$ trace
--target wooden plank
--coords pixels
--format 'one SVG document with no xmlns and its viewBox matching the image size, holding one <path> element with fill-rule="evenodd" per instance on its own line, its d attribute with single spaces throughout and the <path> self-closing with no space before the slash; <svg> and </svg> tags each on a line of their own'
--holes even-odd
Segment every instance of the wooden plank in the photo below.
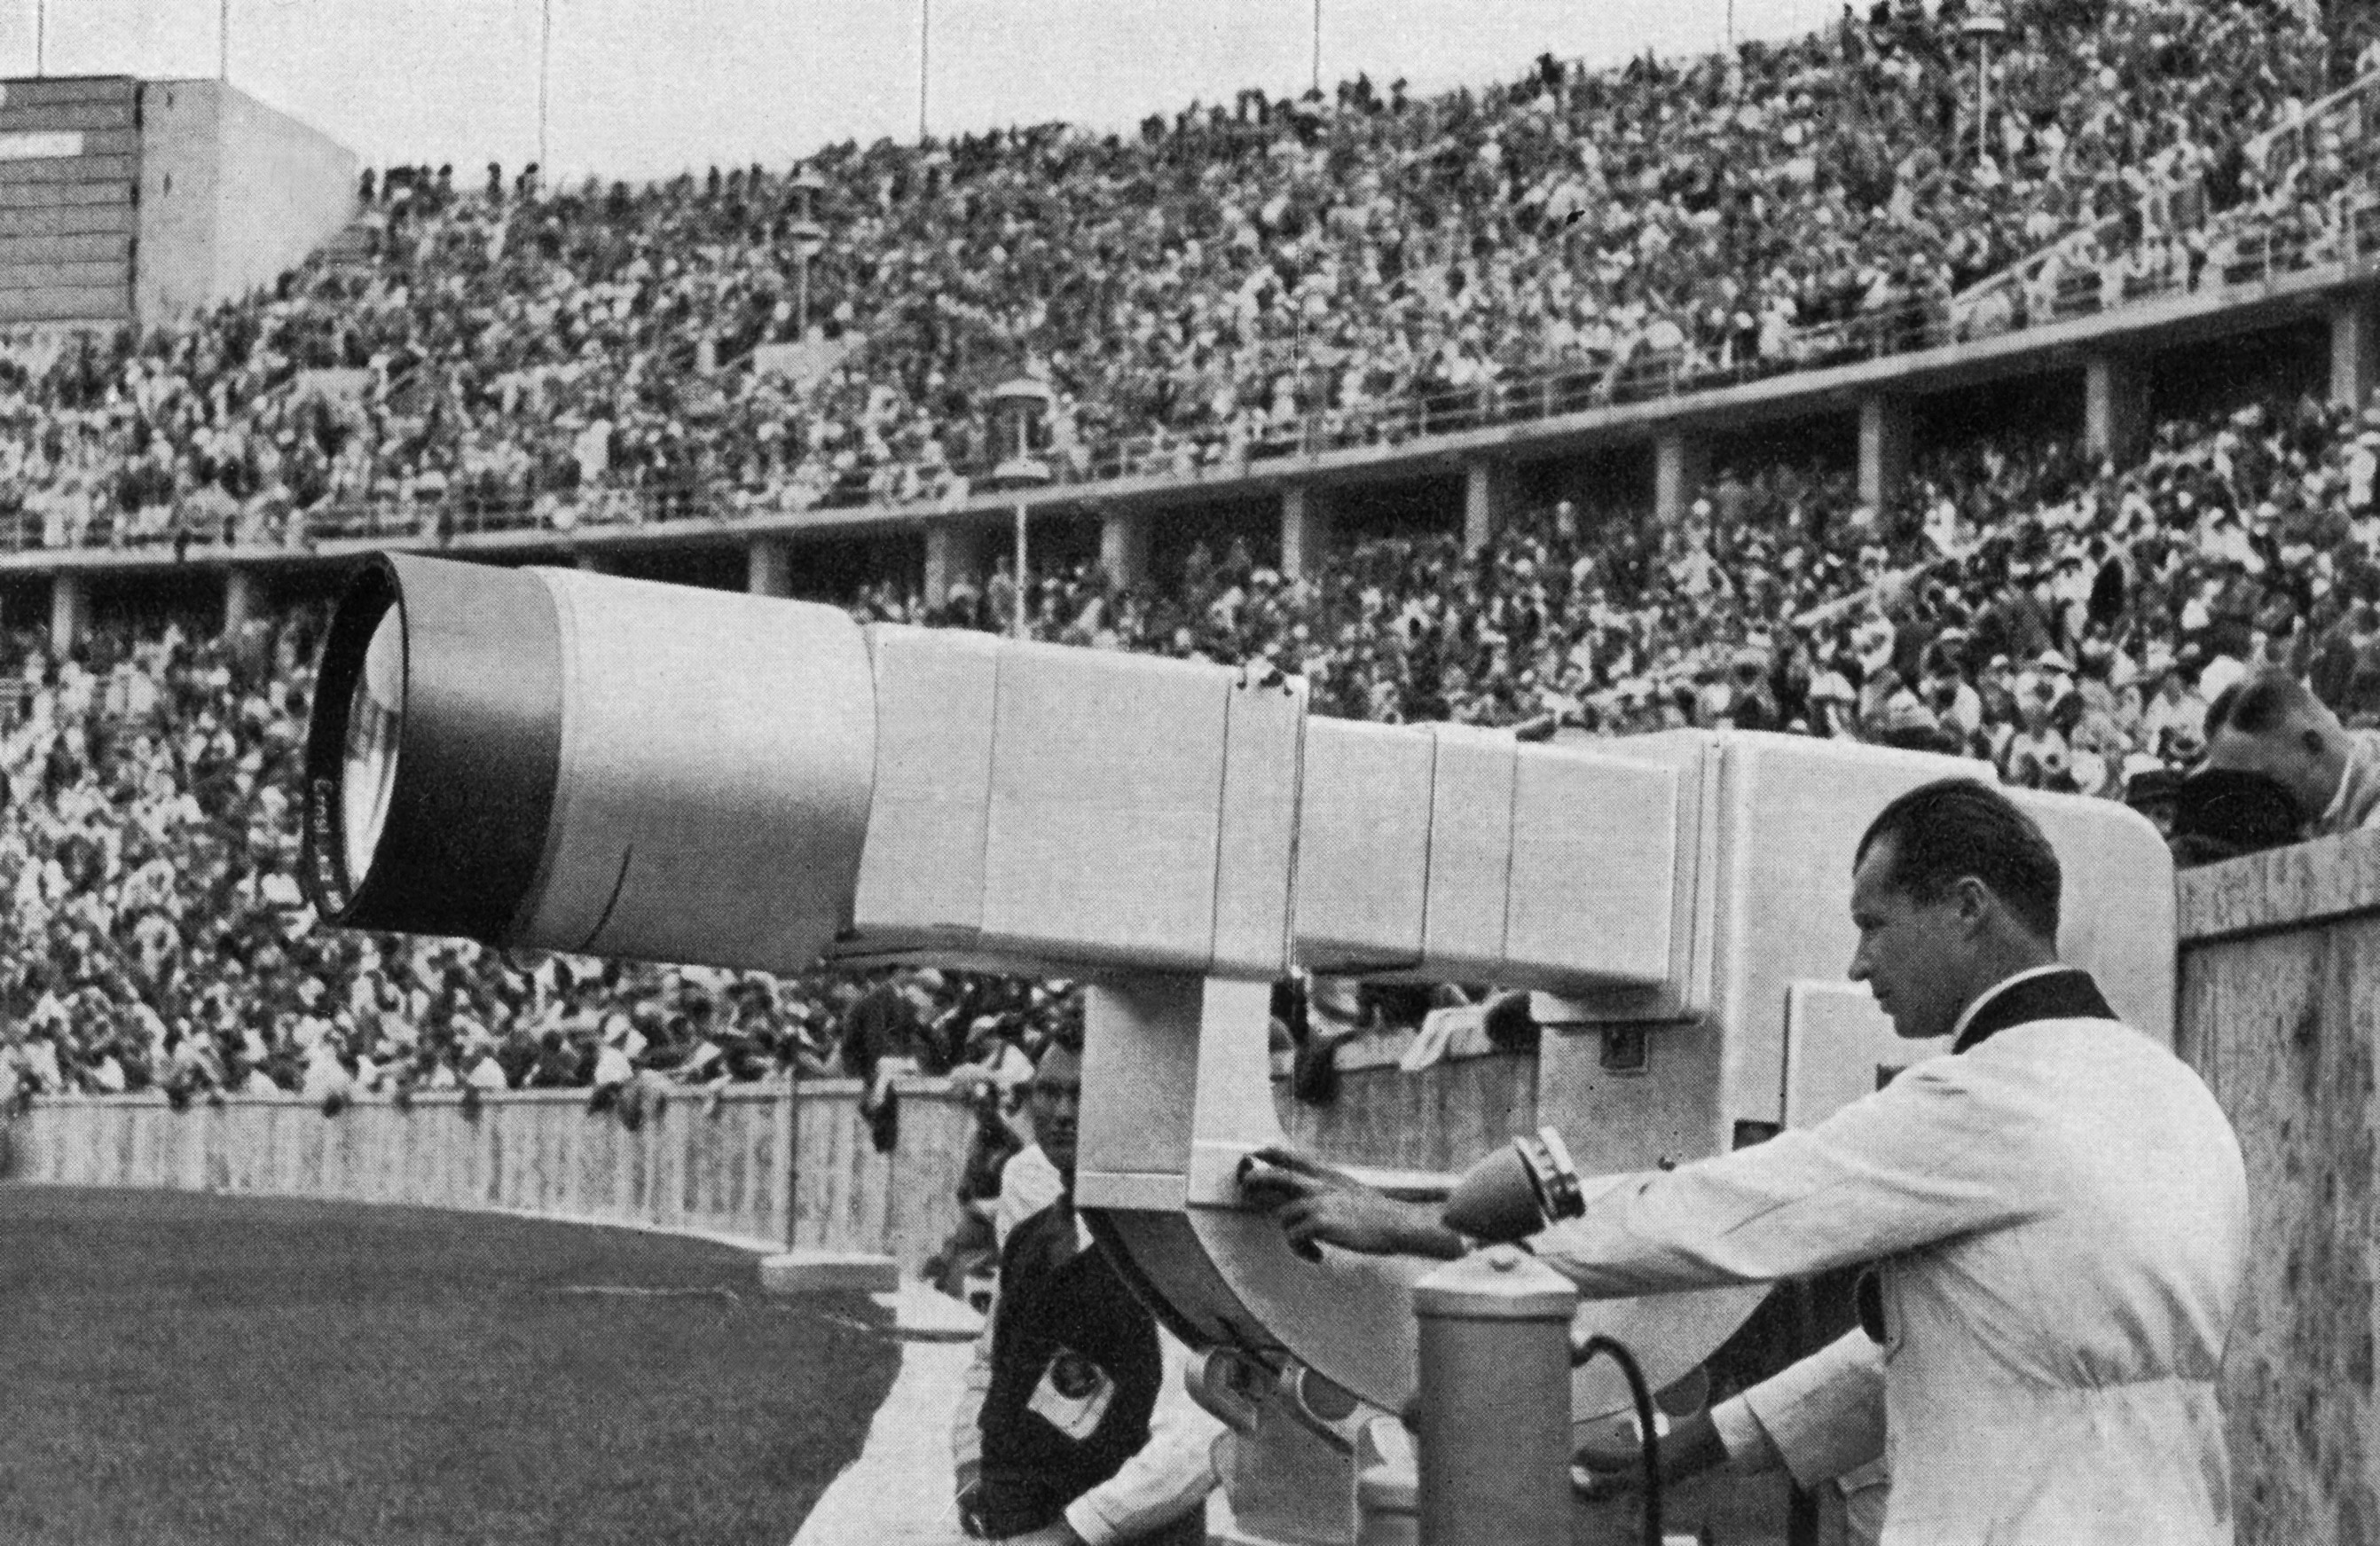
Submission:
<svg viewBox="0 0 2380 1546">
<path fill-rule="evenodd" d="M 48 183 L 0 183 L 0 211 L 86 208 L 120 208 L 130 211 L 135 203 L 133 183 L 128 179 L 122 181 Z"/>
<path fill-rule="evenodd" d="M 129 182 L 138 173 L 137 158 L 129 152 L 69 158 L 47 158 L 10 161 L 0 159 L 0 183 L 72 184 Z"/>
<path fill-rule="evenodd" d="M 851 1223 L 861 1187 L 862 1157 L 868 1142 L 853 1101 L 836 1099 L 832 1107 L 828 1179 L 830 1188 L 820 1243 L 831 1249 L 858 1249 Z"/>
<path fill-rule="evenodd" d="M 135 77 L 117 75 L 85 75 L 81 76 L 48 76 L 12 79 L 0 84 L 0 103 L 9 107 L 77 103 L 119 103 L 128 106 L 137 97 L 139 83 Z"/>
<path fill-rule="evenodd" d="M 852 1248 L 880 1253 L 885 1248 L 892 1164 L 888 1156 L 879 1152 L 855 1106 L 851 1114 L 852 1151 L 856 1159 L 856 1175 L 846 1228 Z"/>
<path fill-rule="evenodd" d="M 773 1189 L 770 1237 L 790 1248 L 795 1239 L 795 1205 L 800 1106 L 795 1086 L 789 1080 L 777 1093 L 772 1104 L 772 1154 L 769 1174 Z"/>
<path fill-rule="evenodd" d="M 652 1180 L 651 1220 L 658 1227 L 675 1227 L 684 1216 L 683 1191 L 688 1149 L 701 1138 L 702 1129 L 699 1098 L 689 1094 L 685 1100 L 673 1102 L 670 1114 L 672 1127 L 668 1141 L 658 1146 Z"/>
<path fill-rule="evenodd" d="M 134 103 L 128 98 L 92 98 L 46 103 L 23 101 L 11 87 L 6 101 L 0 101 L 0 131 L 31 131 L 131 129 L 135 123 Z"/>
<path fill-rule="evenodd" d="M 820 1117 L 819 1171 L 821 1185 L 817 1201 L 818 1211 L 815 1243 L 821 1248 L 841 1248 L 847 1245 L 841 1232 L 846 1199 L 855 1185 L 853 1145 L 856 1130 L 849 1098 L 829 1097 L 813 1110 Z"/>
<path fill-rule="evenodd" d="M 2380 1412 L 2374 1394 L 2374 1332 L 2380 1328 L 2380 1237 L 2375 1237 L 2374 1153 L 2380 1147 L 2380 1102 L 2374 1093 L 2380 1063 L 2380 915 L 2333 916 L 2322 924 L 2191 945 L 2181 959 L 2181 1047 L 2222 1103 L 2240 1138 L 2252 1201 L 2248 1277 L 2226 1357 L 2226 1391 L 2241 1546 L 2347 1539 L 2365 1531 L 2349 1522 L 2380 1518 Z M 2302 872 L 2280 867 L 2277 912 L 2303 904 Z"/>
<path fill-rule="evenodd" d="M 2365 832 L 2268 850 L 2232 860 L 2181 871 L 2178 879 L 2178 927 L 2186 944 L 2380 911 L 2380 832 Z"/>
<path fill-rule="evenodd" d="M 7 137 L 79 135 L 79 147 L 74 147 L 71 140 L 45 139 L 36 145 L 19 141 L 13 148 L 18 157 L 30 150 L 45 152 L 27 158 L 69 164 L 104 162 L 112 165 L 120 163 L 137 169 L 140 133 L 130 125 L 128 114 L 109 124 L 79 125 L 54 121 L 61 113 L 68 116 L 107 116 L 108 108 L 95 104 L 80 109 L 24 109 L 0 105 L 0 152 L 11 150 Z M 51 152 L 72 149 L 71 154 L 60 155 Z"/>
<path fill-rule="evenodd" d="M 128 202 L 0 208 L 0 244 L 65 241 L 108 244 L 92 251 L 57 255 L 106 256 L 121 255 L 129 262 L 133 238 L 137 231 L 137 213 Z"/>
<path fill-rule="evenodd" d="M 119 320 L 128 316 L 131 309 L 129 282 L 87 288 L 0 289 L 0 323 L 25 323 L 108 320 Z"/>
<path fill-rule="evenodd" d="M 795 1248 L 815 1248 L 819 1242 L 818 1229 L 828 1150 L 828 1114 L 820 1099 L 805 1090 L 796 1094 L 798 1111 L 795 1126 L 793 1236 L 789 1244 Z"/>
</svg>

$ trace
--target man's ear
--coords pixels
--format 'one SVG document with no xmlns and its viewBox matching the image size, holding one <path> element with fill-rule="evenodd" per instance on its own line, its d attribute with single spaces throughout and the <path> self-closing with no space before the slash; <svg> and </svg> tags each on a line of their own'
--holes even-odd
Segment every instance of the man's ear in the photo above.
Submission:
<svg viewBox="0 0 2380 1546">
<path fill-rule="evenodd" d="M 1978 926 L 1998 907 L 1998 897 L 1979 877 L 1965 875 L 1952 884 L 1951 896 L 1961 924 L 1969 930 Z"/>
<path fill-rule="evenodd" d="M 2310 756 L 2322 757 L 2327 750 L 2327 739 L 2318 727 L 2309 725 L 2300 730 L 2299 738 L 2302 749 Z"/>
</svg>

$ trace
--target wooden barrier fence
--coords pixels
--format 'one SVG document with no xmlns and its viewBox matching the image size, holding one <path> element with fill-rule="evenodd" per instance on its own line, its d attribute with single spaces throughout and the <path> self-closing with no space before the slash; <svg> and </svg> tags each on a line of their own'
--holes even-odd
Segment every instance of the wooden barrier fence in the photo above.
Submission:
<svg viewBox="0 0 2380 1546">
<path fill-rule="evenodd" d="M 42 1183 L 287 1195 L 513 1212 L 717 1235 L 760 1244 L 885 1252 L 914 1272 L 956 1223 L 955 1183 L 966 1151 L 973 1117 L 941 1080 L 902 1080 L 898 1144 L 889 1155 L 876 1152 L 857 1109 L 861 1085 L 854 1079 L 725 1088 L 714 1102 L 699 1092 L 676 1093 L 632 1131 L 613 1113 L 589 1114 L 583 1090 L 492 1092 L 468 1114 L 456 1093 L 418 1093 L 407 1110 L 376 1096 L 357 1100 L 334 1118 L 298 1097 L 236 1097 L 176 1112 L 154 1095 L 43 1100 L 0 1129 L 0 1178 Z"/>
<path fill-rule="evenodd" d="M 2380 1540 L 2380 1402 L 2374 1402 L 2374 1333 L 2380 1322 L 2374 1202 L 2374 1138 L 2380 1130 L 2380 1097 L 2375 1097 L 2375 1034 L 2380 1034 L 2380 833 L 2289 847 L 2185 874 L 2180 889 L 2180 1050 L 2201 1073 L 2233 1122 L 2247 1165 L 2252 1226 L 2247 1284 L 2226 1360 L 2227 1394 L 2240 1546 Z"/>
</svg>

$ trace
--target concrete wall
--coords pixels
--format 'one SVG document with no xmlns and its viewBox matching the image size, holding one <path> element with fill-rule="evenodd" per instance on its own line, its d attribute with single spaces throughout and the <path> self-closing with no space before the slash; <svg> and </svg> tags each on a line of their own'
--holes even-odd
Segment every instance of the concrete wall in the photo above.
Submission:
<svg viewBox="0 0 2380 1546">
<path fill-rule="evenodd" d="M 0 1178 L 32 1183 L 285 1195 L 518 1212 L 580 1222 L 623 1223 L 730 1236 L 763 1243 L 890 1253 L 913 1272 L 956 1223 L 954 1188 L 974 1125 L 970 1110 L 936 1079 L 903 1083 L 899 1144 L 891 1155 L 876 1153 L 857 1113 L 858 1081 L 827 1080 L 785 1087 L 731 1087 L 713 1112 L 699 1093 L 678 1094 L 632 1133 L 614 1115 L 588 1114 L 583 1091 L 525 1091 L 490 1096 L 468 1117 L 455 1094 L 419 1095 L 406 1112 L 379 1098 L 358 1101 L 334 1118 L 298 1098 L 242 1097 L 176 1113 L 155 1095 L 41 1101 L 17 1119 L 0 1118 Z"/>
<path fill-rule="evenodd" d="M 237 296 L 267 284 L 304 259 L 353 219 L 359 167 L 355 154 L 316 130 L 234 90 L 222 89 L 222 171 L 218 179 L 218 218 L 214 279 L 216 299 Z"/>
<path fill-rule="evenodd" d="M 140 255 L 136 296 L 144 325 L 160 323 L 267 285 L 343 227 L 353 216 L 358 164 L 355 155 L 317 131 L 216 80 L 145 82 L 140 88 L 141 156 Z"/>
<path fill-rule="evenodd" d="M 136 190 L 140 150 L 136 82 L 128 77 L 19 79 L 0 83 L 0 325 L 33 323 L 121 324 L 132 317 Z"/>
<path fill-rule="evenodd" d="M 141 89 L 142 154 L 140 174 L 140 259 L 135 281 L 138 315 L 152 323 L 183 316 L 203 306 L 212 296 L 219 183 L 220 91 L 212 82 L 149 83 Z"/>
</svg>

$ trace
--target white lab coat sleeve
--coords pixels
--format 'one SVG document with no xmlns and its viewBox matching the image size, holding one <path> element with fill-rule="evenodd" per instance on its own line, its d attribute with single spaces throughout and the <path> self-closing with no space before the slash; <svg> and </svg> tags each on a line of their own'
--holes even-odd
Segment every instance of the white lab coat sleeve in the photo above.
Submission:
<svg viewBox="0 0 2380 1546">
<path fill-rule="evenodd" d="M 1767 1142 L 1677 1168 L 1585 1180 L 1584 1216 L 1550 1226 L 1534 1242 L 1540 1258 L 1572 1279 L 1586 1297 L 1615 1297 L 1776 1280 L 1876 1260 L 1942 1240 L 2017 1223 L 2033 1215 L 2044 1192 L 2035 1175 L 2037 1145 L 2028 1143 L 2035 1116 L 1972 1076 L 1964 1058 L 1944 1055 L 1910 1068 L 1887 1087 L 1811 1127 L 1787 1130 Z"/>
<path fill-rule="evenodd" d="M 1220 1482 L 1224 1458 L 1225 1426 L 1189 1398 L 1185 1381 L 1186 1353 L 1171 1334 L 1160 1330 L 1165 1365 L 1148 1443 L 1111 1478 L 1077 1498 L 1065 1511 L 1066 1522 L 1090 1546 L 1104 1546 L 1162 1528 L 1200 1505 Z"/>
<path fill-rule="evenodd" d="M 1881 1458 L 1885 1452 L 1885 1370 L 1880 1347 L 1858 1329 L 1746 1391 L 1739 1397 L 1799 1486 L 1810 1488 Z"/>
<path fill-rule="evenodd" d="M 1730 1467 L 1748 1474 L 1764 1474 L 1782 1465 L 1782 1458 L 1769 1434 L 1741 1393 L 1710 1407 L 1710 1418 Z"/>
</svg>

